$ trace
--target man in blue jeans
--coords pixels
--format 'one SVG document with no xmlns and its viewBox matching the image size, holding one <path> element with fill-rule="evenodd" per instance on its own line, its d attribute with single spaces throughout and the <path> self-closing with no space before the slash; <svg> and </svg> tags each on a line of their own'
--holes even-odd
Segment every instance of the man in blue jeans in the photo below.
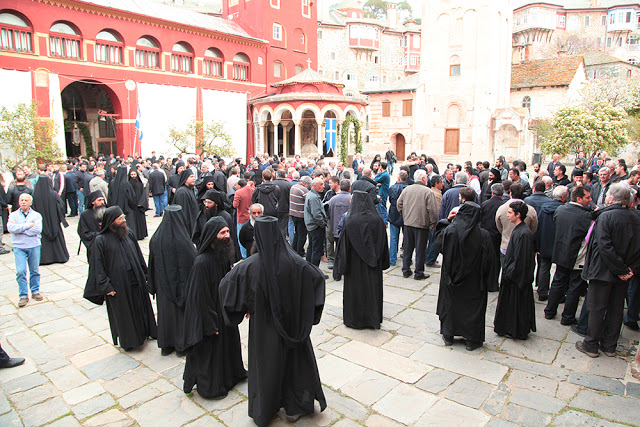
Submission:
<svg viewBox="0 0 640 427">
<path fill-rule="evenodd" d="M 11 213 L 9 217 L 8 229 L 11 235 L 14 252 L 16 268 L 16 277 L 19 287 L 19 307 L 25 307 L 29 300 L 26 274 L 28 265 L 30 276 L 29 283 L 33 299 L 37 301 L 42 301 L 42 297 L 39 290 L 40 280 L 39 266 L 40 258 L 42 223 L 42 218 L 40 214 L 30 208 L 33 200 L 30 194 L 25 193 L 20 195 L 19 202 L 20 209 Z"/>
<path fill-rule="evenodd" d="M 397 183 L 390 187 L 388 193 L 390 206 L 389 209 L 388 219 L 390 224 L 390 264 L 395 266 L 397 262 L 397 257 L 400 233 L 404 226 L 403 219 L 399 212 L 397 211 L 396 202 L 402 192 L 407 186 L 408 172 L 401 170 L 398 175 Z"/>
</svg>

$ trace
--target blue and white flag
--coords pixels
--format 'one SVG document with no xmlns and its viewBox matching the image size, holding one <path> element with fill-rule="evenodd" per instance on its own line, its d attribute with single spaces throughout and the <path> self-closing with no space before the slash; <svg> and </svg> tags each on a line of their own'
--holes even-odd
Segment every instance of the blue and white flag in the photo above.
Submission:
<svg viewBox="0 0 640 427">
<path fill-rule="evenodd" d="M 336 138 L 337 134 L 336 130 L 337 120 L 334 118 L 326 118 L 326 151 L 328 152 L 332 150 L 335 154 L 336 146 Z"/>
<path fill-rule="evenodd" d="M 136 150 L 136 146 L 139 140 L 140 144 L 141 149 L 141 145 L 143 136 L 143 132 L 141 128 L 141 122 L 142 120 L 140 108 L 138 105 L 137 114 L 137 115 L 135 123 L 135 130 L 134 149 L 134 153 Z"/>
</svg>

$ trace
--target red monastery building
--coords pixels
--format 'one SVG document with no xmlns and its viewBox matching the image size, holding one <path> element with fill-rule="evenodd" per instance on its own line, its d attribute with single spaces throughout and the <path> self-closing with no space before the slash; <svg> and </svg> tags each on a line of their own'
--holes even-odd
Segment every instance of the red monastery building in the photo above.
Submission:
<svg viewBox="0 0 640 427">
<path fill-rule="evenodd" d="M 0 0 L 0 88 L 3 94 L 0 105 L 10 107 L 20 103 L 38 102 L 38 116 L 54 119 L 58 132 L 53 140 L 69 155 L 85 153 L 85 144 L 73 145 L 73 123 L 90 130 L 94 151 L 124 155 L 138 152 L 146 156 L 151 152 L 172 153 L 168 138 L 170 126 L 183 127 L 195 119 L 222 121 L 233 140 L 236 155 L 246 158 L 255 153 L 252 117 L 248 107 L 248 100 L 268 94 L 270 85 L 288 74 L 293 75 L 309 60 L 315 63 L 317 56 L 315 5 L 308 0 L 291 0 L 281 7 L 280 0 L 224 0 L 223 19 L 144 0 L 22 0 L 14 1 Z M 136 120 L 140 123 L 141 139 L 137 139 Z"/>
</svg>

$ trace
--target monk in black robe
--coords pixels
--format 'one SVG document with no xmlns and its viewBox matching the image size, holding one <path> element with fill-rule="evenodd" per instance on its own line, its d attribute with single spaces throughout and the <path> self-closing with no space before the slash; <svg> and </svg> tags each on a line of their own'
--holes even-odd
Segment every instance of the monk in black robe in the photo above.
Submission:
<svg viewBox="0 0 640 427">
<path fill-rule="evenodd" d="M 533 236 L 527 225 L 523 221 L 528 211 L 527 205 L 521 201 L 514 201 L 509 204 L 508 217 L 510 221 L 516 225 L 511 236 L 503 262 L 501 282 L 494 322 L 494 330 L 498 335 L 521 339 L 527 339 L 529 332 L 536 331 L 535 316 L 535 304 L 532 285 L 534 276 L 535 262 L 535 246 Z"/>
<path fill-rule="evenodd" d="M 188 350 L 184 374 L 184 393 L 190 393 L 195 385 L 199 395 L 205 398 L 216 399 L 224 398 L 237 383 L 248 378 L 242 359 L 240 336 L 237 325 L 228 325 L 224 323 L 218 289 L 220 282 L 231 267 L 229 260 L 232 250 L 229 228 L 222 217 L 213 217 L 205 225 L 198 254 L 193 264 L 188 281 L 188 292 L 185 306 L 184 329 L 185 346 Z"/>
<path fill-rule="evenodd" d="M 200 183 L 196 197 L 200 211 L 204 210 L 204 203 L 203 205 L 204 198 L 206 194 L 209 190 L 214 190 L 214 177 L 210 175 L 204 177 Z"/>
<path fill-rule="evenodd" d="M 53 188 L 51 180 L 47 175 L 40 175 L 33 191 L 33 202 L 32 209 L 39 213 L 42 217 L 43 222 L 41 244 L 41 252 L 40 265 L 46 265 L 56 263 L 65 263 L 69 260 L 69 256 L 63 231 L 62 226 L 68 227 L 65 217 L 66 207 L 58 195 Z"/>
<path fill-rule="evenodd" d="M 185 225 L 189 234 L 193 233 L 195 222 L 199 212 L 196 196 L 194 192 L 195 184 L 195 177 L 191 169 L 185 169 L 180 175 L 178 186 L 174 196 L 173 203 L 182 206 L 182 213 L 185 218 Z"/>
<path fill-rule="evenodd" d="M 135 226 L 131 228 L 135 231 L 136 240 L 141 240 L 147 237 L 148 233 L 145 213 L 148 206 L 148 192 L 145 188 L 145 186 L 142 182 L 141 178 L 136 170 L 130 169 L 128 181 L 132 188 L 136 207 L 131 212 L 130 216 L 127 218 L 129 223 L 134 222 Z"/>
<path fill-rule="evenodd" d="M 279 231 L 277 218 L 264 216 L 256 219 L 255 234 L 257 253 L 235 266 L 220 284 L 220 295 L 224 318 L 227 324 L 238 325 L 249 313 L 249 376 L 248 393 L 249 399 L 248 414 L 258 426 L 267 426 L 279 409 L 284 407 L 288 421 L 295 421 L 301 414 L 314 413 L 314 399 L 319 402 L 322 411 L 327 407 L 309 334 L 313 325 L 319 323 L 324 305 L 325 293 L 324 275 L 319 269 L 302 258 L 293 250 Z"/>
<path fill-rule="evenodd" d="M 202 207 L 195 222 L 194 228 L 191 236 L 191 240 L 199 250 L 200 246 L 200 241 L 204 227 L 207 221 L 213 217 L 220 217 L 224 219 L 230 229 L 231 234 L 231 238 L 234 248 L 233 256 L 229 263 L 233 264 L 242 258 L 238 244 L 238 235 L 235 224 L 230 214 L 224 208 L 224 203 L 226 195 L 218 190 L 213 189 L 207 191 L 203 197 L 202 202 Z"/>
<path fill-rule="evenodd" d="M 382 218 L 376 209 L 368 193 L 361 191 L 353 191 L 350 207 L 345 217 L 341 235 L 336 249 L 333 273 L 334 280 L 339 280 L 344 274 L 343 312 L 344 324 L 349 327 L 359 329 L 368 328 L 379 329 L 383 319 L 383 276 L 382 271 L 390 266 L 386 229 Z"/>
<path fill-rule="evenodd" d="M 471 351 L 482 346 L 485 339 L 485 320 L 488 290 L 488 281 L 492 274 L 494 253 L 489 233 L 480 227 L 481 215 L 481 207 L 472 201 L 476 198 L 475 191 L 468 187 L 460 190 L 462 197 L 468 196 L 470 200 L 465 199 L 457 213 L 450 223 L 442 232 L 441 247 L 440 251 L 443 255 L 443 259 L 437 307 L 437 312 L 441 325 L 441 334 L 446 345 L 452 345 L 455 336 L 462 336 L 466 341 L 466 349 Z M 448 218 L 443 220 L 439 223 L 449 222 Z M 465 195 L 467 189 L 470 193 Z"/>
<path fill-rule="evenodd" d="M 108 203 L 110 207 L 117 206 L 124 212 L 127 222 L 127 226 L 136 238 L 138 234 L 136 228 L 137 222 L 134 218 L 134 211 L 137 210 L 137 200 L 133 188 L 129 182 L 127 174 L 127 166 L 118 166 L 115 178 L 109 183 L 109 190 Z"/>
<path fill-rule="evenodd" d="M 113 206 L 106 209 L 104 214 L 100 233 L 95 239 L 89 264 L 89 273 L 83 297 L 100 306 L 106 299 L 107 311 L 114 345 L 119 345 L 126 350 L 141 346 L 148 337 L 155 338 L 157 334 L 156 322 L 147 288 L 147 267 L 141 251 L 135 238 L 128 228 L 124 214 L 118 206 Z"/>
<path fill-rule="evenodd" d="M 170 205 L 164 211 L 162 222 L 151 238 L 149 245 L 149 293 L 157 297 L 158 341 L 158 346 L 162 351 L 162 355 L 169 355 L 175 350 L 180 353 L 184 350 L 184 310 L 187 293 L 187 281 L 196 256 L 196 251 L 189 238 L 180 205 Z"/>
<path fill-rule="evenodd" d="M 102 192 L 98 190 L 91 193 L 87 201 L 87 207 L 80 215 L 77 231 L 82 243 L 85 245 L 87 253 L 87 260 L 91 260 L 91 253 L 94 242 L 101 229 L 101 224 L 106 208 L 106 200 Z"/>
</svg>

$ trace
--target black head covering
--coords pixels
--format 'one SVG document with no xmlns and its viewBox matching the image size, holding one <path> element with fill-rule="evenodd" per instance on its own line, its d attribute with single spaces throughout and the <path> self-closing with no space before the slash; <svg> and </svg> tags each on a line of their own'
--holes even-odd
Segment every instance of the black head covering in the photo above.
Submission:
<svg viewBox="0 0 640 427">
<path fill-rule="evenodd" d="M 213 175 L 209 175 L 204 177 L 200 185 L 197 196 L 197 199 L 199 202 L 204 199 L 206 194 L 209 190 L 208 190 L 206 185 L 208 182 L 212 182 L 215 184 L 215 181 Z"/>
<path fill-rule="evenodd" d="M 42 234 L 50 240 L 55 239 L 62 231 L 60 224 L 64 220 L 64 216 L 60 217 L 59 207 L 62 202 L 60 198 L 53 188 L 51 179 L 46 175 L 40 175 L 36 183 L 33 193 L 33 201 L 32 208 L 37 212 L 41 214 L 43 223 Z"/>
<path fill-rule="evenodd" d="M 183 166 L 184 168 L 185 164 L 184 161 L 180 160 L 179 160 L 175 162 L 175 166 L 174 173 L 177 173 L 178 168 L 181 166 Z"/>
<path fill-rule="evenodd" d="M 263 292 L 269 301 L 275 327 L 281 337 L 290 344 L 297 344 L 306 340 L 310 333 L 314 317 L 314 299 L 305 293 L 308 287 L 300 287 L 299 282 L 303 278 L 297 277 L 304 268 L 310 265 L 295 253 L 279 230 L 277 218 L 269 216 L 257 217 L 254 224 L 254 234 L 259 256 L 260 264 L 263 280 L 258 284 L 263 288 Z M 291 285 L 295 285 L 298 289 L 291 289 Z M 293 316 L 296 312 L 300 316 Z"/>
<path fill-rule="evenodd" d="M 492 184 L 499 183 L 501 183 L 502 182 L 501 173 L 498 169 L 494 168 L 493 167 L 490 171 L 495 177 L 492 182 Z"/>
<path fill-rule="evenodd" d="M 104 198 L 104 194 L 99 190 L 97 190 L 89 194 L 88 199 L 88 208 L 93 208 L 93 205 L 95 201 L 99 198 Z"/>
<path fill-rule="evenodd" d="M 109 230 L 109 226 L 119 217 L 124 214 L 122 210 L 119 206 L 113 206 L 106 209 L 103 217 L 100 234 L 102 234 Z"/>
<path fill-rule="evenodd" d="M 160 288 L 165 295 L 179 307 L 184 307 L 185 299 L 187 295 L 186 286 L 196 255 L 196 251 L 187 232 L 181 205 L 171 205 L 165 208 L 161 223 L 151 238 L 149 245 L 150 250 L 149 261 L 152 277 L 155 282 L 155 286 Z"/>
<path fill-rule="evenodd" d="M 144 190 L 144 184 L 143 184 L 140 176 L 140 172 L 134 169 L 130 169 L 128 177 L 128 181 L 131 185 L 134 190 L 136 197 L 137 198 L 141 197 L 142 194 Z M 131 178 L 130 174 L 131 174 L 132 171 L 136 172 L 136 178 Z"/>
<path fill-rule="evenodd" d="M 482 251 L 482 234 L 479 226 L 481 218 L 481 209 L 479 205 L 473 202 L 466 202 L 461 205 L 451 225 L 447 228 L 443 244 L 443 252 L 444 260 L 447 265 L 443 270 L 449 277 L 452 286 L 460 285 L 470 275 L 478 273 L 474 269 L 478 264 L 478 258 L 483 256 Z"/>
<path fill-rule="evenodd" d="M 217 206 L 218 210 L 220 210 L 224 209 L 224 202 L 225 194 L 220 191 L 214 189 L 210 190 L 209 190 L 204 194 L 203 199 L 207 199 L 213 201 Z"/>
<path fill-rule="evenodd" d="M 357 190 L 352 193 L 351 203 L 344 222 L 344 231 L 347 235 L 351 244 L 355 249 L 359 257 L 368 265 L 373 268 L 379 265 L 383 251 L 383 235 L 386 231 L 383 220 L 375 208 L 370 195 L 366 192 Z"/>
<path fill-rule="evenodd" d="M 225 220 L 222 217 L 216 216 L 209 219 L 205 225 L 202 232 L 199 249 L 197 253 L 199 255 L 207 250 L 217 237 L 217 234 L 225 227 L 229 227 Z M 190 241 L 190 238 L 187 240 Z"/>
<path fill-rule="evenodd" d="M 188 168 L 181 172 L 177 189 L 178 188 L 179 188 L 186 184 L 185 183 L 188 177 L 192 175 L 193 175 L 193 171 L 189 168 Z"/>
<path fill-rule="evenodd" d="M 119 206 L 122 208 L 128 206 L 128 199 L 130 196 L 127 189 L 130 185 L 128 181 L 127 166 L 118 166 L 115 178 L 109 183 L 109 205 L 114 206 Z"/>
</svg>

